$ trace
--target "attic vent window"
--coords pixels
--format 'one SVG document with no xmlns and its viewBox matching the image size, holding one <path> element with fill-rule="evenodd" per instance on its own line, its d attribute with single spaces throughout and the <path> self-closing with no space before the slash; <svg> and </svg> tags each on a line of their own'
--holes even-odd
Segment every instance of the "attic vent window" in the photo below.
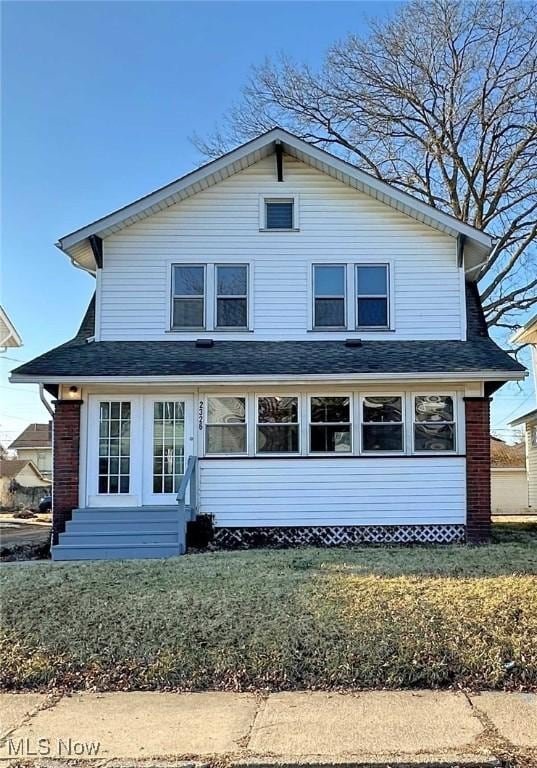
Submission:
<svg viewBox="0 0 537 768">
<path fill-rule="evenodd" d="M 292 230 L 294 227 L 294 201 L 291 197 L 290 199 L 265 199 L 265 228 L 271 230 Z"/>
</svg>

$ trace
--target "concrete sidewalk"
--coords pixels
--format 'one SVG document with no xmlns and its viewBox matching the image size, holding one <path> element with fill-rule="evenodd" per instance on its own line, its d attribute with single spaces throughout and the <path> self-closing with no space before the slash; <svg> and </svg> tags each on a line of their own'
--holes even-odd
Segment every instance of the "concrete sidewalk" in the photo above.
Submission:
<svg viewBox="0 0 537 768">
<path fill-rule="evenodd" d="M 263 695 L 222 693 L 85 693 L 61 696 L 32 694 L 4 694 L 0 696 L 1 736 L 0 758 L 4 765 L 19 765 L 26 760 L 45 765 L 58 759 L 72 762 L 95 761 L 99 764 L 125 766 L 141 763 L 160 766 L 197 763 L 248 766 L 283 764 L 291 766 L 314 765 L 489 765 L 501 760 L 520 760 L 528 765 L 537 760 L 537 695 L 493 693 L 467 696 L 463 693 L 418 691 L 410 692 L 369 692 L 350 694 L 312 692 Z"/>
</svg>

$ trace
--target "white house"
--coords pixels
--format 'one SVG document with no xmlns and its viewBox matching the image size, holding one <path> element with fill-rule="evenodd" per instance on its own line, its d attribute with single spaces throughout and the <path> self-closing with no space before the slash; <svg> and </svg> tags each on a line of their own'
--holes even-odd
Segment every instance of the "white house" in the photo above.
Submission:
<svg viewBox="0 0 537 768">
<path fill-rule="evenodd" d="M 526 460 L 525 443 L 521 442 L 514 445 L 509 445 L 499 438 L 491 437 L 491 506 L 493 515 L 505 514 L 518 515 L 528 513 L 529 493 Z"/>
<path fill-rule="evenodd" d="M 50 479 L 52 475 L 52 422 L 47 423 L 33 423 L 27 426 L 8 447 L 17 453 L 17 458 L 33 462 L 33 463 L 44 477 Z"/>
<path fill-rule="evenodd" d="M 511 426 L 525 425 L 526 449 L 526 455 L 529 489 L 529 505 L 532 510 L 537 509 L 537 409 L 534 409 L 511 422 Z M 533 368 L 533 381 L 537 383 L 537 314 L 527 322 L 512 338 L 512 343 L 523 344 L 529 344 L 531 348 Z"/>
<path fill-rule="evenodd" d="M 15 327 L 4 309 L 0 305 L 0 353 L 4 352 L 9 348 L 17 348 L 22 346 L 22 340 Z"/>
<path fill-rule="evenodd" d="M 28 493 L 29 490 L 40 489 L 44 489 L 50 487 L 50 481 L 43 476 L 32 461 L 21 459 L 12 459 L 10 460 L 0 459 L 0 506 L 8 508 L 12 508 L 14 500 L 21 498 L 26 500 L 25 495 L 30 498 L 32 494 Z"/>
<path fill-rule="evenodd" d="M 54 558 L 169 556 L 184 550 L 184 516 L 211 516 L 216 544 L 231 546 L 270 543 L 442 542 L 487 539 L 490 526 L 489 398 L 505 381 L 524 378 L 525 370 L 489 338 L 474 280 L 491 249 L 491 237 L 401 192 L 278 127 L 176 181 L 60 239 L 58 246 L 74 263 L 95 277 L 95 294 L 76 338 L 13 371 L 12 381 L 42 383 L 56 398 L 54 443 Z"/>
</svg>

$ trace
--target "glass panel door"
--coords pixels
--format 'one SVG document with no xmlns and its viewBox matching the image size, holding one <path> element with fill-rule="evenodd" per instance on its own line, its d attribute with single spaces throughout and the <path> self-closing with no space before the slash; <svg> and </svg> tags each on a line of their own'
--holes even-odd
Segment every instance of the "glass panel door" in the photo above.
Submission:
<svg viewBox="0 0 537 768">
<path fill-rule="evenodd" d="M 139 506 L 142 502 L 141 494 L 142 466 L 142 398 L 138 395 L 104 395 L 89 394 L 87 404 L 87 443 L 81 446 L 81 457 L 86 459 L 85 488 L 81 503 L 89 507 L 120 507 Z"/>
<path fill-rule="evenodd" d="M 177 494 L 185 471 L 186 463 L 192 444 L 192 404 L 190 398 L 183 396 L 149 397 L 145 398 L 144 423 L 144 463 L 143 504 L 175 504 Z"/>
<path fill-rule="evenodd" d="M 172 493 L 177 494 L 184 471 L 184 401 L 155 401 L 153 406 L 153 494 Z"/>
<path fill-rule="evenodd" d="M 99 405 L 98 494 L 128 494 L 130 490 L 131 402 L 109 401 L 101 401 Z"/>
</svg>

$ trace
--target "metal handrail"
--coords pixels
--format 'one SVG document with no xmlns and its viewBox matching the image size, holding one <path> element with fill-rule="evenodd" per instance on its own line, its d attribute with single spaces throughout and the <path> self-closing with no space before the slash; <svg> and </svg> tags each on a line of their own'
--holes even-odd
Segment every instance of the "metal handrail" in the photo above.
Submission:
<svg viewBox="0 0 537 768">
<path fill-rule="evenodd" d="M 179 506 L 180 515 L 180 519 L 183 520 L 186 506 L 185 501 L 187 489 L 190 483 L 190 504 L 195 514 L 197 509 L 196 498 L 196 472 L 197 456 L 190 456 L 187 462 L 186 470 L 183 476 L 176 499 Z"/>
</svg>

